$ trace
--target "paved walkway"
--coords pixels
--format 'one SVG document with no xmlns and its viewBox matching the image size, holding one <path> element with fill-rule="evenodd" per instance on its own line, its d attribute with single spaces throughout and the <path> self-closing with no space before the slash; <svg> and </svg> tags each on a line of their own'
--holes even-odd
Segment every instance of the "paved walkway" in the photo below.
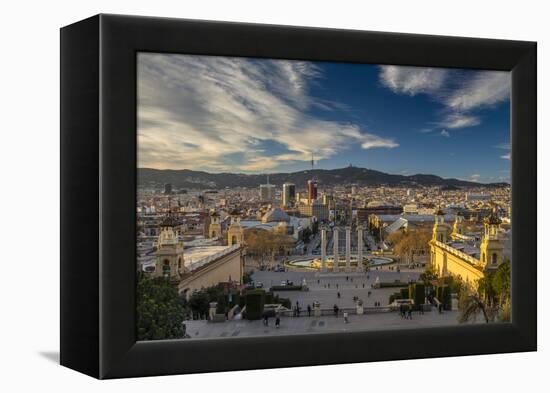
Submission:
<svg viewBox="0 0 550 393">
<path fill-rule="evenodd" d="M 298 302 L 303 310 L 315 301 L 320 302 L 322 308 L 332 308 L 334 304 L 341 308 L 355 307 L 355 303 L 352 297 L 356 296 L 364 302 L 365 307 L 373 307 L 375 301 L 380 302 L 381 306 L 386 306 L 390 295 L 400 290 L 400 288 L 387 288 L 375 289 L 371 288 L 377 277 L 383 282 L 392 282 L 398 279 L 405 282 L 411 279 L 417 279 L 421 271 L 407 270 L 400 273 L 386 269 L 372 270 L 368 273 L 331 273 L 321 274 L 315 271 L 292 271 L 282 272 L 256 271 L 253 275 L 254 282 L 262 282 L 266 291 L 273 285 L 278 285 L 283 281 L 288 279 L 299 285 L 305 279 L 310 291 L 276 291 L 281 298 L 289 298 L 294 306 Z M 340 298 L 337 297 L 340 291 Z"/>
<path fill-rule="evenodd" d="M 401 318 L 398 312 L 390 312 L 362 315 L 349 315 L 349 323 L 344 323 L 343 317 L 326 316 L 318 317 L 281 317 L 281 328 L 275 328 L 275 319 L 270 317 L 268 327 L 264 326 L 262 320 L 252 321 L 241 320 L 216 323 L 204 321 L 186 321 L 187 333 L 193 338 L 218 338 L 264 336 L 338 332 L 365 331 L 399 329 L 422 328 L 458 325 L 456 311 L 445 312 L 440 315 L 436 310 L 422 314 L 414 312 L 411 320 Z"/>
</svg>

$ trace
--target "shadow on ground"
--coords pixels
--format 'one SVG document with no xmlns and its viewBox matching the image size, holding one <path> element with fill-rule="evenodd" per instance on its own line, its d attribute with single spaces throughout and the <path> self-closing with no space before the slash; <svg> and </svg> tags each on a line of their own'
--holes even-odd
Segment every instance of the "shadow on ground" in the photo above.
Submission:
<svg viewBox="0 0 550 393">
<path fill-rule="evenodd" d="M 60 358 L 59 351 L 40 351 L 39 354 L 40 355 L 44 358 L 48 360 L 57 364 L 59 364 Z"/>
</svg>

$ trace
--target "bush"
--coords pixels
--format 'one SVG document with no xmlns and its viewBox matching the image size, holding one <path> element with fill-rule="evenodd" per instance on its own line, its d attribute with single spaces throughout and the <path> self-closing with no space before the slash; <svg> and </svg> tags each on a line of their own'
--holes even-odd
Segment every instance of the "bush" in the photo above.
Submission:
<svg viewBox="0 0 550 393">
<path fill-rule="evenodd" d="M 444 285 L 442 294 L 443 300 L 442 300 L 444 307 L 445 310 L 451 310 L 452 308 L 451 288 L 449 286 L 445 286 Z"/>
<path fill-rule="evenodd" d="M 400 290 L 401 298 L 404 299 L 410 299 L 409 291 L 409 287 L 405 287 L 407 288 L 403 288 Z"/>
<path fill-rule="evenodd" d="M 402 299 L 401 294 L 400 292 L 393 293 L 395 294 L 390 295 L 389 299 L 388 304 L 390 304 L 394 302 L 394 300 L 401 299 Z"/>
<path fill-rule="evenodd" d="M 408 283 L 400 282 L 379 282 L 380 288 L 390 288 L 407 287 L 408 285 Z"/>
<path fill-rule="evenodd" d="M 183 303 L 178 294 L 177 289 L 172 286 L 168 281 L 163 278 L 153 278 L 143 277 L 138 281 L 137 290 L 137 328 L 138 340 L 158 340 L 182 338 L 184 334 L 182 325 L 184 314 L 184 310 Z"/>
<path fill-rule="evenodd" d="M 298 290 L 298 291 L 302 290 L 302 286 L 300 285 L 287 285 L 285 286 L 273 286 L 270 288 L 272 292 L 273 291 L 294 291 Z"/>
<path fill-rule="evenodd" d="M 410 284 L 409 287 L 409 298 L 413 299 L 414 301 L 414 305 L 415 309 L 419 309 L 424 302 L 425 302 L 425 285 L 420 283 L 416 283 L 414 284 Z"/>
<path fill-rule="evenodd" d="M 271 292 L 266 292 L 265 297 L 265 304 L 273 304 L 274 302 L 274 297 L 272 292 L 270 291 Z"/>
<path fill-rule="evenodd" d="M 254 290 L 247 290 L 245 295 L 246 299 L 246 319 L 251 320 L 256 320 L 262 317 L 265 300 L 265 291 L 260 289 Z"/>
<path fill-rule="evenodd" d="M 290 309 L 292 308 L 291 300 L 288 298 L 279 298 L 278 301 L 278 303 L 282 305 L 282 306 L 287 308 Z"/>
<path fill-rule="evenodd" d="M 217 301 L 216 312 L 218 314 L 225 314 L 227 307 L 227 303 L 226 296 L 222 294 L 221 293 L 218 297 Z"/>
</svg>

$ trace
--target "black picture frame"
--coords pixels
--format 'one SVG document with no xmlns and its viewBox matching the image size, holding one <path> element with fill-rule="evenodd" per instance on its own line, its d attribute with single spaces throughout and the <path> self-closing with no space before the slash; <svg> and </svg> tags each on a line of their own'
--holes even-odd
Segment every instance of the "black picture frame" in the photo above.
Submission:
<svg viewBox="0 0 550 393">
<path fill-rule="evenodd" d="M 97 378 L 112 378 L 345 363 L 529 351 L 537 349 L 536 230 L 536 43 L 529 42 L 232 23 L 113 15 L 99 15 L 61 28 L 61 364 Z M 136 157 L 136 52 L 152 52 L 254 57 L 499 70 L 511 71 L 512 217 L 514 224 L 512 269 L 512 323 L 433 328 L 213 340 L 173 340 L 136 343 L 135 289 L 136 231 L 135 225 Z"/>
</svg>

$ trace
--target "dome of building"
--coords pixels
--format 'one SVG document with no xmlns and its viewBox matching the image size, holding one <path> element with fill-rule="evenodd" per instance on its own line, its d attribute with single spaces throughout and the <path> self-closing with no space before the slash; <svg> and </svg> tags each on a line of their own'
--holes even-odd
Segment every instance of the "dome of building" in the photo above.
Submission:
<svg viewBox="0 0 550 393">
<path fill-rule="evenodd" d="M 501 221 L 497 214 L 493 211 L 485 220 L 489 225 L 500 225 L 501 223 Z"/>
<path fill-rule="evenodd" d="M 262 221 L 263 223 L 274 222 L 288 222 L 290 221 L 290 217 L 283 211 L 279 208 L 274 208 L 269 211 L 263 216 Z"/>
<path fill-rule="evenodd" d="M 170 214 L 166 216 L 165 216 L 160 223 L 160 226 L 163 227 L 175 227 L 181 224 L 180 223 L 175 217 Z"/>
<path fill-rule="evenodd" d="M 232 216 L 238 216 L 242 213 L 236 208 L 235 208 L 231 210 L 230 209 L 229 214 Z"/>
</svg>

